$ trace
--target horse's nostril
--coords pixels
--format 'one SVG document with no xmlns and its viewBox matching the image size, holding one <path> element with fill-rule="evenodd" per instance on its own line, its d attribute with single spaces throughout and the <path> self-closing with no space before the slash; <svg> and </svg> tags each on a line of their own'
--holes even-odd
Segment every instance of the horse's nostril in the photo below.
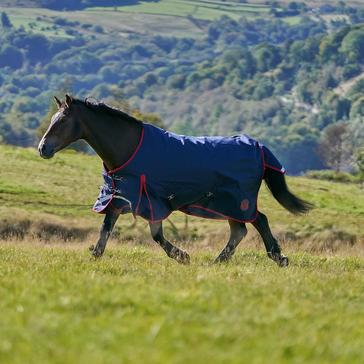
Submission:
<svg viewBox="0 0 364 364">
<path fill-rule="evenodd" d="M 46 150 L 46 146 L 42 143 L 43 144 L 39 145 L 38 150 L 40 154 L 44 154 L 44 153 Z"/>
<path fill-rule="evenodd" d="M 46 158 L 50 158 L 52 157 L 54 153 L 53 152 L 53 148 L 50 147 L 43 143 L 40 145 L 39 145 L 38 149 L 41 157 Z"/>
</svg>

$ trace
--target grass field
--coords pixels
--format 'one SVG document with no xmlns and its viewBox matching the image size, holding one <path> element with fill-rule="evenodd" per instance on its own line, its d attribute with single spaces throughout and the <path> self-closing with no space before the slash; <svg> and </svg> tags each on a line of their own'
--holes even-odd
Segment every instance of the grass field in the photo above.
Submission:
<svg viewBox="0 0 364 364">
<path fill-rule="evenodd" d="M 0 6 L 0 12 L 5 11 L 16 28 L 23 26 L 27 31 L 31 30 L 36 33 L 41 33 L 48 37 L 69 37 L 60 26 L 53 30 L 54 20 L 57 17 L 64 18 L 70 21 L 76 21 L 80 22 L 80 26 L 72 27 L 80 33 L 86 35 L 94 35 L 100 38 L 110 36 L 110 32 L 119 36 L 134 33 L 143 33 L 164 35 L 167 34 L 178 37 L 187 37 L 198 38 L 204 36 L 204 30 L 185 17 L 180 17 L 164 15 L 148 15 L 141 13 L 127 13 L 119 11 L 112 11 L 108 8 L 102 10 L 62 12 L 39 8 L 4 7 Z M 103 27 L 105 34 L 96 33 L 89 29 L 86 30 L 82 28 L 82 24 L 99 25 Z"/>
<path fill-rule="evenodd" d="M 1 244 L 0 249 L 0 310 L 0 363 L 187 363 L 362 363 L 364 339 L 364 260 L 352 258 L 323 258 L 298 254 L 292 255 L 292 265 L 287 269 L 280 269 L 267 260 L 263 254 L 254 252 L 238 253 L 229 265 L 210 266 L 212 254 L 196 250 L 191 266 L 185 267 L 167 259 L 160 251 L 150 247 L 112 247 L 101 261 L 92 261 L 83 248 L 76 246 L 52 246 Z"/>
<path fill-rule="evenodd" d="M 102 217 L 89 211 L 101 183 L 101 163 L 97 158 L 69 152 L 61 152 L 49 161 L 42 160 L 34 150 L 0 146 L 0 277 L 0 363 L 187 363 L 363 363 L 364 326 L 364 195 L 359 185 L 324 182 L 305 178 L 289 178 L 289 184 L 299 195 L 312 201 L 318 207 L 310 214 L 301 218 L 293 217 L 283 211 L 263 187 L 259 203 L 262 210 L 269 216 L 273 231 L 278 234 L 291 263 L 287 269 L 280 269 L 266 257 L 261 241 L 251 230 L 228 265 L 210 265 L 224 243 L 227 237 L 226 223 L 190 218 L 186 229 L 184 217 L 176 213 L 166 225 L 168 236 L 191 254 L 191 266 L 182 266 L 171 260 L 151 240 L 147 231 L 147 223 L 139 218 L 135 226 L 130 216 L 120 218 L 114 236 L 101 261 L 92 259 L 87 248 L 95 240 Z"/>
<path fill-rule="evenodd" d="M 198 24 L 195 20 L 215 20 L 225 15 L 237 20 L 243 16 L 248 18 L 260 16 L 268 16 L 269 7 L 262 2 L 254 2 L 246 4 L 232 1 L 210 0 L 161 0 L 157 2 L 145 2 L 141 1 L 139 5 L 112 7 L 93 7 L 80 11 L 54 11 L 44 8 L 18 7 L 9 2 L 0 2 L 0 12 L 5 11 L 16 28 L 23 27 L 27 30 L 43 34 L 48 37 L 72 37 L 72 35 L 66 34 L 63 28 L 55 25 L 54 21 L 57 17 L 80 22 L 80 26 L 74 26 L 73 29 L 86 36 L 91 35 L 99 37 L 106 37 L 111 33 L 116 35 L 135 33 L 142 33 L 166 35 L 166 34 L 178 37 L 186 37 L 199 38 L 206 34 L 205 24 Z M 96 33 L 90 28 L 82 28 L 82 24 L 99 25 L 105 30 L 105 34 Z M 301 17 L 290 17 L 282 19 L 290 24 L 298 23 Z"/>
<path fill-rule="evenodd" d="M 103 10 L 118 11 L 130 13 L 139 13 L 159 15 L 168 15 L 180 17 L 193 16 L 194 18 L 206 20 L 214 20 L 219 18 L 223 15 L 236 19 L 246 16 L 248 17 L 267 14 L 269 11 L 269 7 L 262 4 L 244 4 L 233 2 L 228 2 L 217 0 L 161 0 L 155 3 L 151 2 L 142 2 L 138 5 L 115 7 L 117 8 L 103 8 L 97 7 L 89 8 L 89 11 L 98 11 Z"/>
</svg>

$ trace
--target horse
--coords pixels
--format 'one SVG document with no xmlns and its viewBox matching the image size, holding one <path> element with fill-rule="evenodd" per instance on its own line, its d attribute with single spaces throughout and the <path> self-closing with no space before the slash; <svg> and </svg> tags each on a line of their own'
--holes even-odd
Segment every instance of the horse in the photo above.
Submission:
<svg viewBox="0 0 364 364">
<path fill-rule="evenodd" d="M 263 179 L 275 199 L 289 212 L 298 215 L 307 213 L 314 205 L 294 195 L 287 186 L 284 174 L 285 170 L 270 150 L 260 143 L 245 135 L 230 137 L 192 137 L 177 135 L 141 121 L 118 109 L 101 102 L 92 102 L 88 99 L 82 100 L 66 95 L 64 103 L 54 96 L 57 107 L 57 111 L 52 117 L 48 128 L 38 146 L 39 155 L 45 159 L 51 158 L 58 152 L 77 140 L 85 140 L 102 159 L 104 184 L 93 210 L 106 214 L 104 219 L 96 245 L 89 248 L 96 259 L 102 256 L 111 233 L 120 214 L 132 213 L 148 220 L 151 234 L 154 241 L 161 246 L 168 256 L 183 264 L 189 264 L 190 254 L 174 245 L 163 236 L 163 221 L 173 211 L 178 210 L 191 215 L 201 216 L 206 218 L 227 220 L 230 228 L 229 240 L 214 262 L 220 263 L 229 261 L 241 241 L 247 234 L 246 223 L 251 223 L 262 237 L 268 257 L 281 267 L 286 267 L 289 263 L 288 257 L 282 254 L 278 240 L 272 234 L 267 217 L 257 208 L 257 196 Z"/>
</svg>

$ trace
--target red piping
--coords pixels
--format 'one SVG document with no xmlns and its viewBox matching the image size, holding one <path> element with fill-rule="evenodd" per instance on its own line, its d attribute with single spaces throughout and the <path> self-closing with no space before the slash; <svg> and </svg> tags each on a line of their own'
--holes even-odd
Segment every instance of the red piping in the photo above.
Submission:
<svg viewBox="0 0 364 364">
<path fill-rule="evenodd" d="M 138 203 L 135 211 L 135 215 L 138 215 L 138 212 L 141 201 L 143 191 L 144 191 L 148 200 L 148 202 L 150 210 L 150 215 L 151 219 L 148 219 L 148 221 L 155 222 L 154 217 L 154 213 L 152 204 L 147 190 L 146 181 L 146 177 L 143 173 L 140 177 L 140 185 Z"/>
<path fill-rule="evenodd" d="M 285 173 L 285 169 L 283 167 L 283 170 L 273 166 L 271 166 L 267 164 L 266 163 L 266 167 L 273 170 L 277 171 L 283 174 Z"/>
<path fill-rule="evenodd" d="M 144 191 L 147 197 L 150 209 L 151 219 L 152 224 L 154 221 L 154 214 L 153 209 L 150 198 L 149 199 L 149 195 L 147 189 L 146 182 L 146 178 L 144 178 Z"/>
<path fill-rule="evenodd" d="M 139 194 L 138 201 L 134 214 L 135 216 L 138 215 L 138 212 L 142 196 L 143 188 L 145 177 L 145 176 L 143 173 L 140 177 L 140 183 Z"/>
<path fill-rule="evenodd" d="M 256 213 L 254 218 L 250 220 L 241 220 L 233 218 L 229 216 L 223 214 L 217 211 L 198 205 L 189 205 L 187 207 L 200 209 L 217 215 L 221 216 L 221 219 L 226 220 L 226 219 L 231 220 L 238 222 L 245 223 L 249 223 L 255 221 L 257 217 L 258 211 L 256 208 Z M 200 215 L 192 212 L 187 214 L 199 217 L 206 218 L 205 216 Z M 178 209 L 186 214 L 185 209 L 185 208 Z"/>
<path fill-rule="evenodd" d="M 144 127 L 143 127 L 140 138 L 139 142 L 135 150 L 132 155 L 125 163 L 118 167 L 109 171 L 107 171 L 107 174 L 110 175 L 126 167 L 134 158 L 138 152 L 143 142 L 144 136 Z"/>
</svg>

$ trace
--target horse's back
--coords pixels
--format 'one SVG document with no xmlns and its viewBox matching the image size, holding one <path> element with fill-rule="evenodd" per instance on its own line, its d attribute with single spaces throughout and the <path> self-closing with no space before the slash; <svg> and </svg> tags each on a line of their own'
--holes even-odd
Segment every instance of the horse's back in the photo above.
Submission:
<svg viewBox="0 0 364 364">
<path fill-rule="evenodd" d="M 147 156 L 149 164 L 158 172 L 160 176 L 174 172 L 177 174 L 185 173 L 191 175 L 204 175 L 206 179 L 211 178 L 211 174 L 221 173 L 224 170 L 233 173 L 238 170 L 244 170 L 249 174 L 253 174 L 260 178 L 262 174 L 262 153 L 258 142 L 251 138 L 245 135 L 239 135 L 228 137 L 197 137 L 174 134 L 152 126 L 145 125 L 145 145 L 150 151 Z"/>
</svg>

